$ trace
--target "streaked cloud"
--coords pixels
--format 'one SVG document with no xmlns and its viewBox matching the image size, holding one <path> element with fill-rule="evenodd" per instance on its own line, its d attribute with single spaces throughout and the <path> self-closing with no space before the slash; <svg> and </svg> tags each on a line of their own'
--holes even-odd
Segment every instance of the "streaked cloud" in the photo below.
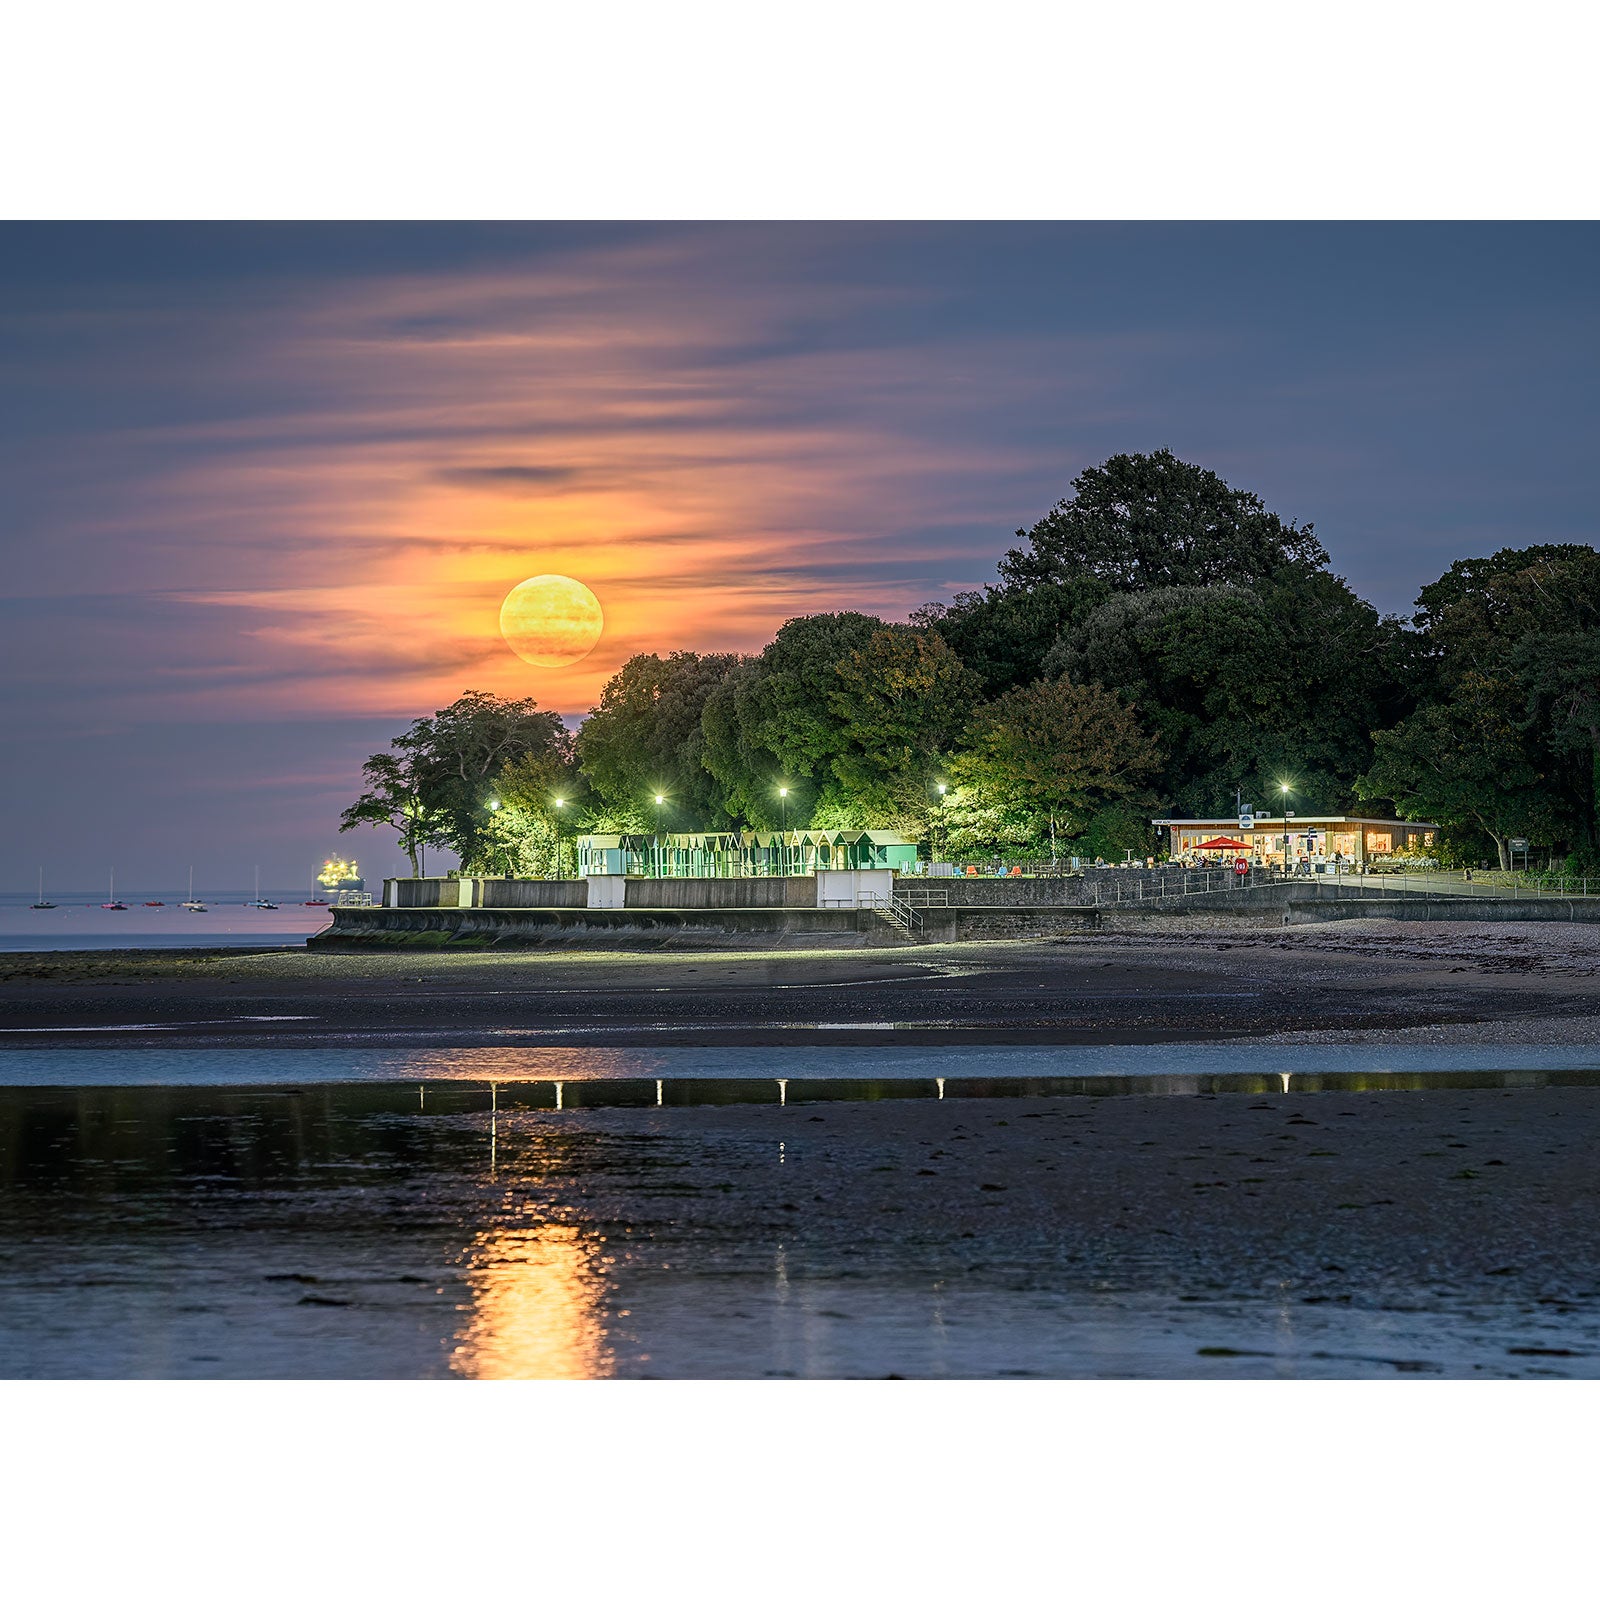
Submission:
<svg viewBox="0 0 1600 1600">
<path fill-rule="evenodd" d="M 120 751 L 118 826 L 137 839 L 164 831 L 222 728 L 274 730 L 227 742 L 241 782 L 281 797 L 270 831 L 326 848 L 330 777 L 312 781 L 286 728 L 316 729 L 317 773 L 357 768 L 375 729 L 400 726 L 472 687 L 528 696 L 572 716 L 592 705 L 606 676 L 637 650 L 755 650 L 792 614 L 851 607 L 892 617 L 988 579 L 1012 532 L 1044 512 L 1082 467 L 1114 451 L 1168 445 L 1258 492 L 1282 514 L 1313 522 L 1359 590 L 1398 609 L 1448 560 L 1510 542 L 1593 537 L 1586 464 L 1595 418 L 1595 229 L 633 226 L 615 228 L 361 229 L 308 229 L 8 230 L 0 262 L 1 669 L 12 692 L 0 726 L 11 750 L 64 747 Z M 521 579 L 552 570 L 582 580 L 600 597 L 608 627 L 594 653 L 567 670 L 529 667 L 498 636 L 500 599 Z M 67 826 L 45 764 L 37 795 L 14 784 L 11 827 L 20 838 Z M 129 729 L 166 729 L 167 764 L 129 757 Z"/>
</svg>

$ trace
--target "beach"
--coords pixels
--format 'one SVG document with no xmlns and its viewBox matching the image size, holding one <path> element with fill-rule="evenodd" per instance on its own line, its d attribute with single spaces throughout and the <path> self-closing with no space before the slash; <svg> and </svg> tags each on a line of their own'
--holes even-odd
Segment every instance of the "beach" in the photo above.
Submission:
<svg viewBox="0 0 1600 1600">
<path fill-rule="evenodd" d="M 959 1037 L 970 1042 L 1096 1044 L 1298 1036 L 1383 1039 L 1422 1028 L 1524 1042 L 1586 1042 L 1600 1035 L 1600 929 L 1589 925 L 1355 922 L 1295 927 L 1195 926 L 1192 918 L 1140 919 L 1106 931 L 1039 940 L 859 950 L 513 951 L 83 951 L 0 955 L 0 1043 L 33 1048 L 84 1044 L 97 1032 L 126 1048 L 180 1045 L 330 1047 L 428 1040 L 464 1046 L 547 1043 L 796 1043 L 808 1036 L 907 1047 Z"/>
<path fill-rule="evenodd" d="M 1199 928 L 1187 921 L 1036 942 L 895 950 L 546 953 L 138 951 L 0 957 L 0 1376 L 900 1376 L 1600 1376 L 1600 1186 L 1591 1157 L 1600 1126 L 1600 938 L 1587 926 L 1336 924 L 1289 929 Z"/>
</svg>

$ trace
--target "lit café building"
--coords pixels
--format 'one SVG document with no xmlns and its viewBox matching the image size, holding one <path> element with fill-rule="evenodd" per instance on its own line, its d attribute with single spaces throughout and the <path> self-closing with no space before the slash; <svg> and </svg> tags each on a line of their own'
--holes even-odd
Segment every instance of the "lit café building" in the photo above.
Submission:
<svg viewBox="0 0 1600 1600">
<path fill-rule="evenodd" d="M 1222 866 L 1244 859 L 1254 866 L 1282 869 L 1286 860 L 1293 865 L 1324 871 L 1339 866 L 1363 870 L 1397 853 L 1428 854 L 1433 850 L 1439 824 L 1341 816 L 1297 816 L 1285 819 L 1257 813 L 1250 829 L 1240 829 L 1238 815 L 1220 819 L 1152 819 L 1157 830 L 1165 830 L 1171 860 Z"/>
</svg>

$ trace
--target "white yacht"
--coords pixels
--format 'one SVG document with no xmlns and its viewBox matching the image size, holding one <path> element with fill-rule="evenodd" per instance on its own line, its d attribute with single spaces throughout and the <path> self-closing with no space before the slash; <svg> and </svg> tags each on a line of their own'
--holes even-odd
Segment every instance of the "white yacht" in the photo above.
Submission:
<svg viewBox="0 0 1600 1600">
<path fill-rule="evenodd" d="M 262 898 L 259 886 L 259 865 L 255 870 L 255 897 L 246 903 L 247 908 L 262 910 L 274 910 L 279 909 L 278 904 Z"/>
</svg>

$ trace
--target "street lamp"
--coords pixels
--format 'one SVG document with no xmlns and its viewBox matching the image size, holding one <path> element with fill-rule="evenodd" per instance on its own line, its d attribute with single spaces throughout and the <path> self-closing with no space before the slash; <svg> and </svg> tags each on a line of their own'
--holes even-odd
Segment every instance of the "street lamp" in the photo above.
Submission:
<svg viewBox="0 0 1600 1600">
<path fill-rule="evenodd" d="M 779 787 L 778 792 L 780 800 L 780 876 L 787 876 L 787 839 L 786 804 L 789 791 L 788 787 Z"/>
<path fill-rule="evenodd" d="M 1285 874 L 1289 875 L 1291 868 L 1289 849 L 1290 845 L 1289 821 L 1292 814 L 1287 810 L 1287 799 L 1294 792 L 1291 785 L 1286 782 L 1281 782 L 1277 784 L 1284 801 L 1283 861 Z"/>
<path fill-rule="evenodd" d="M 658 878 L 663 875 L 662 870 L 663 849 L 660 822 L 661 815 L 660 808 L 665 804 L 665 796 L 661 794 L 655 794 L 653 798 L 657 810 L 656 814 L 657 822 L 655 837 L 656 861 L 656 874 Z"/>
<path fill-rule="evenodd" d="M 565 802 L 564 797 L 555 797 L 553 802 L 556 810 L 555 831 L 556 881 L 562 881 L 561 836 L 561 815 Z"/>
<path fill-rule="evenodd" d="M 501 807 L 501 800 L 497 797 L 491 797 L 487 803 L 487 807 L 492 813 L 497 812 Z M 507 865 L 507 858 L 502 845 L 502 863 L 503 867 Z M 511 876 L 508 870 L 504 875 L 508 878 Z"/>
</svg>

